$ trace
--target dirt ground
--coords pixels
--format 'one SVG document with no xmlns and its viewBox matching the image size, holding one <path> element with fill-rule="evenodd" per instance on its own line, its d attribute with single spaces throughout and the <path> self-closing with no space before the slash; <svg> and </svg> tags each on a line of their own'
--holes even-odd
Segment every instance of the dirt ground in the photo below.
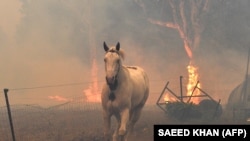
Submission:
<svg viewBox="0 0 250 141">
<path fill-rule="evenodd" d="M 19 110 L 13 108 L 13 119 L 16 137 L 16 140 L 23 141 L 90 141 L 103 141 L 103 124 L 102 113 L 100 105 L 93 105 L 85 106 L 81 104 L 81 110 L 76 107 L 71 107 L 71 105 L 65 105 L 65 107 L 60 109 L 55 108 L 51 109 L 43 109 L 39 108 L 27 109 L 22 110 L 23 108 Z M 146 105 L 143 110 L 141 117 L 138 122 L 135 126 L 135 136 L 131 137 L 129 141 L 153 141 L 153 129 L 155 124 L 163 124 L 167 125 L 172 124 L 250 124 L 250 122 L 240 120 L 236 120 L 232 119 L 232 115 L 228 113 L 223 111 L 223 112 L 220 118 L 212 119 L 213 120 L 205 119 L 196 119 L 182 120 L 182 121 L 171 118 L 162 110 L 156 105 Z M 1 124 L 0 137 L 1 135 L 0 141 L 10 141 L 12 140 L 7 118 L 0 120 Z M 113 116 L 112 121 L 112 132 L 116 126 L 116 122 Z"/>
<path fill-rule="evenodd" d="M 152 106 L 146 106 L 144 109 L 140 119 L 136 125 L 135 128 L 135 136 L 131 137 L 130 137 L 129 141 L 153 141 L 153 128 L 155 124 L 166 124 L 164 125 L 173 124 L 249 124 L 249 123 L 242 121 L 236 121 L 231 118 L 228 113 L 224 112 L 221 116 L 222 117 L 210 120 L 203 120 L 199 119 L 182 121 L 173 119 L 168 117 L 164 111 L 162 111 L 159 107 L 155 106 L 150 105 Z M 73 141 L 102 141 L 103 139 L 103 135 L 102 126 L 98 125 L 95 129 L 87 131 L 72 140 Z M 116 120 L 115 122 L 114 117 L 112 120 L 112 129 L 114 129 Z M 96 123 L 89 123 L 89 126 L 94 127 Z M 98 115 L 102 116 L 99 114 L 98 114 Z"/>
<path fill-rule="evenodd" d="M 129 137 L 129 141 L 153 141 L 153 125 L 156 124 L 168 124 L 169 122 L 164 112 L 155 106 L 148 106 L 144 108 L 144 109 L 140 119 L 136 125 L 135 126 L 135 131 L 134 136 Z M 92 111 L 93 116 L 90 117 L 98 116 L 98 122 L 92 121 L 94 119 L 92 118 L 88 120 L 88 124 L 84 123 L 83 124 L 86 128 L 84 129 L 88 129 L 90 130 L 85 130 L 71 141 L 102 141 L 103 139 L 103 130 L 101 113 L 97 113 L 97 111 Z M 112 119 L 112 132 L 116 126 L 116 121 L 114 117 Z M 90 113 L 91 112 L 87 113 L 90 114 Z M 101 124 L 100 122 L 101 119 Z"/>
</svg>

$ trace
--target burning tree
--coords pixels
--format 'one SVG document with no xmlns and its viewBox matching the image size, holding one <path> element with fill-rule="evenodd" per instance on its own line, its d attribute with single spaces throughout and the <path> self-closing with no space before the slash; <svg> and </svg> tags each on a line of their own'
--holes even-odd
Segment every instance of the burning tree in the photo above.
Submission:
<svg viewBox="0 0 250 141">
<path fill-rule="evenodd" d="M 168 3 L 164 2 L 163 5 L 166 4 L 170 5 L 172 12 L 172 20 L 171 22 L 167 22 L 159 20 L 156 20 L 152 18 L 148 18 L 148 21 L 153 24 L 161 26 L 168 28 L 172 28 L 178 32 L 180 37 L 183 41 L 184 48 L 190 60 L 190 62 L 188 66 L 187 65 L 188 74 L 187 95 L 191 96 L 192 95 L 198 95 L 201 93 L 198 89 L 194 91 L 195 87 L 201 87 L 201 83 L 197 83 L 199 78 L 198 72 L 198 68 L 196 65 L 194 60 L 195 56 L 195 50 L 199 47 L 200 43 L 201 36 L 204 28 L 203 19 L 204 15 L 208 13 L 209 7 L 209 1 L 207 0 L 168 0 Z M 143 8 L 145 12 L 146 8 L 144 4 L 141 0 L 135 0 L 135 1 L 139 6 Z M 198 98 L 194 98 L 193 97 L 192 102 L 196 103 L 200 101 L 199 100 Z"/>
</svg>

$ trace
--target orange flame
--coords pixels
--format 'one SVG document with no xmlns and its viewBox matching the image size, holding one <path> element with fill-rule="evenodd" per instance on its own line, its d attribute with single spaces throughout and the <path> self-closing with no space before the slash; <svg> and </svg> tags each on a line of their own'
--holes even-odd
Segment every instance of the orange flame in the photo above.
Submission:
<svg viewBox="0 0 250 141">
<path fill-rule="evenodd" d="M 54 96 L 48 96 L 49 99 L 61 102 L 65 102 L 72 101 L 72 99 L 70 99 L 60 96 L 56 95 Z"/>
<path fill-rule="evenodd" d="M 187 89 L 187 96 L 196 96 L 201 94 L 200 90 L 195 87 L 201 88 L 201 84 L 199 82 L 198 84 L 199 78 L 198 71 L 198 67 L 195 66 L 192 62 L 193 61 L 190 61 L 189 65 L 187 66 L 188 74 L 188 83 L 186 87 Z M 192 59 L 193 55 L 192 57 L 192 51 L 190 47 L 189 48 L 188 44 L 186 40 L 184 40 L 184 47 L 187 54 L 190 59 L 190 60 Z M 198 104 L 200 102 L 200 98 L 198 97 L 191 97 L 190 99 L 192 103 Z"/>
<path fill-rule="evenodd" d="M 182 29 L 180 28 L 179 24 L 168 22 L 163 22 L 156 20 L 150 19 L 150 18 L 147 20 L 153 24 L 170 28 L 175 29 L 177 30 L 180 36 L 184 43 L 184 48 L 187 54 L 190 59 L 191 60 L 193 57 L 192 51 L 189 45 L 189 40 Z M 200 90 L 199 89 L 195 89 L 195 86 L 198 81 L 198 76 L 199 78 L 198 72 L 198 68 L 193 65 L 190 61 L 190 63 L 187 67 L 188 71 L 188 78 L 187 91 L 187 95 L 189 96 L 193 95 L 192 96 L 198 95 L 200 94 Z M 195 103 L 199 102 L 199 98 L 195 97 L 196 98 L 192 97 L 192 102 Z M 169 97 L 169 95 L 165 95 L 164 100 L 164 101 L 168 100 L 172 100 Z M 201 88 L 201 84 L 199 82 L 197 85 L 198 88 Z"/>
<path fill-rule="evenodd" d="M 165 93 L 164 98 L 164 102 L 168 103 L 169 102 L 177 101 L 176 97 L 173 96 L 168 93 Z"/>
<path fill-rule="evenodd" d="M 198 68 L 192 64 L 192 62 L 190 62 L 190 63 L 187 67 L 188 73 L 188 78 L 187 91 L 187 95 L 190 96 L 196 96 L 201 94 L 199 93 L 201 93 L 199 89 L 195 88 L 196 87 L 201 88 L 201 84 L 196 82 L 198 82 L 199 75 L 198 74 Z M 198 97 L 192 97 L 192 100 L 190 100 L 194 103 L 198 104 L 200 102 L 200 98 Z"/>
<path fill-rule="evenodd" d="M 87 102 L 100 102 L 101 100 L 100 92 L 98 88 L 98 84 L 97 71 L 98 71 L 96 61 L 94 58 L 93 60 L 91 73 L 92 83 L 90 84 L 88 89 L 84 90 L 84 93 L 87 99 Z"/>
</svg>

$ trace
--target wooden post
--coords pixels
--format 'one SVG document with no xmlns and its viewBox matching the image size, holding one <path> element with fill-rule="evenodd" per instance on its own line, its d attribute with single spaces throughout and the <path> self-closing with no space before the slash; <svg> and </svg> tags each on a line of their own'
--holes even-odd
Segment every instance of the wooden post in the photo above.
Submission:
<svg viewBox="0 0 250 141">
<path fill-rule="evenodd" d="M 249 66 L 250 52 L 250 48 L 249 48 L 247 60 L 246 72 L 245 79 L 243 82 L 242 90 L 240 94 L 240 98 L 241 102 L 240 100 L 241 107 L 239 108 L 244 109 L 249 107 L 249 106 L 248 104 L 250 100 L 249 99 L 249 92 L 247 92 L 248 88 L 247 85 L 248 87 L 248 72 Z"/>
<path fill-rule="evenodd" d="M 182 80 L 183 76 L 180 76 L 180 94 L 181 98 L 180 96 L 181 102 L 183 102 L 183 98 L 182 85 Z"/>
<path fill-rule="evenodd" d="M 4 89 L 5 98 L 6 102 L 7 108 L 9 119 L 11 130 L 12 137 L 13 141 L 17 141 L 15 139 L 14 129 L 12 120 L 11 111 L 8 98 L 8 94 L 6 93 L 8 93 L 8 89 Z"/>
</svg>

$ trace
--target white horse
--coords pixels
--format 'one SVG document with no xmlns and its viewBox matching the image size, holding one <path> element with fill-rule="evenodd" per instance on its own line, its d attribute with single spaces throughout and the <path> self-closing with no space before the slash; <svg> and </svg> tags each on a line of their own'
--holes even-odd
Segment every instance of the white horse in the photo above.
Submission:
<svg viewBox="0 0 250 141">
<path fill-rule="evenodd" d="M 122 61 L 124 58 L 124 52 L 120 48 L 120 43 L 118 42 L 116 46 L 108 47 L 104 41 L 104 49 L 106 53 L 104 58 L 105 66 L 106 78 L 106 82 L 103 87 L 101 97 L 103 110 L 104 128 L 104 132 L 105 140 L 111 140 L 111 118 L 114 114 L 118 124 L 117 128 L 113 134 L 113 141 L 120 140 L 127 140 L 128 135 L 133 132 L 134 125 L 140 117 L 141 112 L 148 98 L 149 92 L 149 81 L 147 75 L 143 69 L 137 66 L 130 66 L 130 67 L 122 65 Z"/>
</svg>

